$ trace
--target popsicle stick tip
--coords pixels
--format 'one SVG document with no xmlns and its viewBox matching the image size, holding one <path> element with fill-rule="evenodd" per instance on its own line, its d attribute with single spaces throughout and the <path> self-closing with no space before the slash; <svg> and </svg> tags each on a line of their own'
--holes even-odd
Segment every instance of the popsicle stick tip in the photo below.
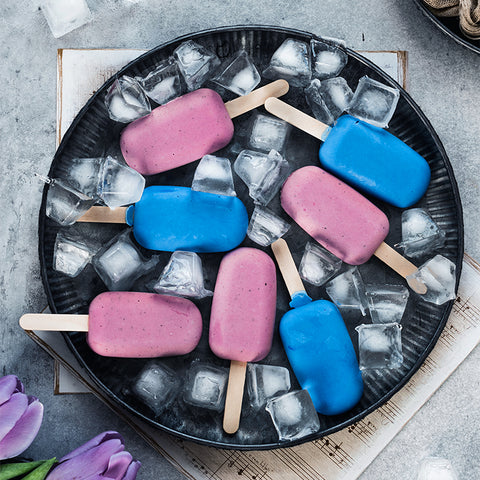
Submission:
<svg viewBox="0 0 480 480">
<path fill-rule="evenodd" d="M 25 330 L 32 330 L 31 325 L 31 319 L 29 314 L 24 314 L 26 315 L 21 316 L 19 320 L 19 324 L 22 329 Z"/>
<path fill-rule="evenodd" d="M 422 295 L 426 294 L 428 290 L 426 285 L 417 279 L 413 278 L 406 278 L 407 282 L 410 288 L 417 293 L 417 294 Z"/>
<path fill-rule="evenodd" d="M 286 105 L 285 102 L 282 101 L 275 97 L 270 97 L 265 100 L 265 109 L 271 113 L 274 113 L 270 111 L 273 110 L 275 110 L 275 107 L 281 105 Z"/>
</svg>

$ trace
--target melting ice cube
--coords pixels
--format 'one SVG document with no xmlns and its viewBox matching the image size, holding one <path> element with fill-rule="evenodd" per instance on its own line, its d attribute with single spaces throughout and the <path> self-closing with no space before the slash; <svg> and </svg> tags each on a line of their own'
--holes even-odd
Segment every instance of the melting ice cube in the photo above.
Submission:
<svg viewBox="0 0 480 480">
<path fill-rule="evenodd" d="M 366 286 L 366 292 L 370 314 L 373 323 L 400 323 L 407 305 L 409 296 L 409 292 L 407 288 L 401 285 L 375 285 L 371 284 Z"/>
<path fill-rule="evenodd" d="M 311 46 L 313 58 L 313 73 L 317 78 L 322 79 L 336 77 L 346 65 L 348 60 L 348 56 L 345 50 L 340 45 L 333 40 L 327 42 L 311 39 Z"/>
<path fill-rule="evenodd" d="M 334 119 L 337 119 L 347 108 L 351 101 L 353 94 L 345 79 L 341 77 L 337 77 L 331 78 L 322 81 L 319 90 L 322 97 L 325 103 L 332 115 Z"/>
<path fill-rule="evenodd" d="M 359 357 L 359 366 L 361 370 L 370 369 L 392 369 L 399 368 L 403 362 L 401 331 L 402 327 L 397 323 L 391 323 L 387 324 L 365 324 L 355 327 L 358 333 Z"/>
<path fill-rule="evenodd" d="M 309 45 L 302 41 L 290 38 L 288 38 L 282 44 L 274 53 L 267 68 L 263 71 L 263 75 L 267 78 L 275 80 L 281 78 L 287 80 L 293 86 L 306 86 L 310 81 L 312 73 L 311 68 L 311 57 Z"/>
<path fill-rule="evenodd" d="M 399 90 L 385 85 L 366 76 L 359 79 L 357 88 L 347 110 L 349 114 L 359 119 L 381 128 L 387 127 L 389 122 L 393 115 L 397 105 L 400 95 Z"/>
<path fill-rule="evenodd" d="M 426 457 L 421 463 L 419 468 L 417 480 L 458 480 L 458 477 L 451 463 L 448 459 L 437 457 Z"/>
<path fill-rule="evenodd" d="M 66 166 L 62 173 L 61 177 L 70 185 L 77 190 L 92 198 L 96 198 L 98 194 L 98 185 L 101 166 L 104 160 L 103 158 L 74 158 L 66 162 Z"/>
<path fill-rule="evenodd" d="M 347 308 L 359 309 L 364 317 L 367 311 L 368 306 L 366 298 L 366 293 L 364 283 L 357 267 L 353 267 L 342 274 L 332 279 L 326 286 L 326 291 L 332 300 L 340 309 Z"/>
<path fill-rule="evenodd" d="M 87 23 L 93 19 L 92 15 L 87 3 L 85 0 L 42 0 L 41 5 L 41 9 L 44 14 L 48 24 L 55 38 L 58 38 Z"/>
<path fill-rule="evenodd" d="M 235 55 L 233 59 L 224 69 L 220 74 L 213 79 L 214 82 L 235 93 L 241 96 L 248 94 L 260 83 L 261 78 L 259 73 L 252 60 L 246 51 L 242 50 Z"/>
<path fill-rule="evenodd" d="M 111 119 L 121 123 L 128 123 L 133 121 L 150 113 L 151 109 L 150 104 L 142 88 L 136 79 L 124 75 L 114 81 L 112 85 L 109 89 L 105 97 L 105 104 Z"/>
<path fill-rule="evenodd" d="M 305 90 L 305 96 L 307 103 L 310 107 L 315 118 L 323 123 L 329 125 L 333 125 L 335 119 L 326 104 L 322 97 L 320 89 L 321 83 L 319 79 L 313 79 L 310 84 Z"/>
<path fill-rule="evenodd" d="M 309 242 L 308 242 L 305 247 L 299 269 L 300 276 L 306 281 L 314 285 L 319 286 L 323 285 L 339 271 L 342 265 L 342 261 L 337 257 L 319 245 Z"/>
<path fill-rule="evenodd" d="M 251 405 L 255 408 L 259 409 L 265 405 L 269 399 L 287 392 L 290 390 L 291 385 L 289 372 L 286 368 L 279 366 L 257 364 L 255 363 L 248 363 L 247 386 L 247 390 L 250 400 Z"/>
<path fill-rule="evenodd" d="M 213 156 L 214 155 L 205 155 L 199 163 L 195 171 L 192 186 L 192 190 L 207 192 L 222 195 L 235 196 L 236 194 L 234 187 L 231 165 L 230 160 L 226 158 Z"/>
<path fill-rule="evenodd" d="M 285 146 L 290 127 L 288 123 L 282 120 L 272 116 L 257 113 L 253 118 L 251 125 L 251 131 L 248 143 L 251 148 L 269 153 L 272 149 L 282 153 Z"/>
<path fill-rule="evenodd" d="M 76 277 L 85 267 L 89 262 L 96 251 L 81 239 L 62 233 L 58 233 L 56 237 L 53 256 L 53 269 L 71 277 Z"/>
<path fill-rule="evenodd" d="M 271 150 L 269 154 L 248 150 L 242 150 L 238 156 L 234 164 L 234 169 L 237 174 L 247 185 L 249 189 L 249 195 L 257 203 L 263 205 L 267 205 L 278 192 L 285 181 L 289 173 L 289 166 L 287 161 L 275 150 Z"/>
<path fill-rule="evenodd" d="M 207 296 L 212 296 L 213 292 L 205 289 L 201 258 L 195 252 L 177 251 L 172 254 L 157 283 L 155 284 L 154 289 L 157 293 L 164 293 L 174 295 L 198 298 L 203 298 Z"/>
<path fill-rule="evenodd" d="M 265 207 L 256 206 L 250 220 L 247 232 L 248 237 L 259 245 L 268 246 L 283 236 L 287 232 L 290 227 L 290 225 L 271 211 L 271 210 Z"/>
</svg>

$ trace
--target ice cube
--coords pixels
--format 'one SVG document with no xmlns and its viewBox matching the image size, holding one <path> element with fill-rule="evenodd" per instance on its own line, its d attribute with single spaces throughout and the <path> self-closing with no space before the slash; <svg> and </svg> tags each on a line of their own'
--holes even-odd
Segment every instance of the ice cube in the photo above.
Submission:
<svg viewBox="0 0 480 480">
<path fill-rule="evenodd" d="M 181 78 L 181 74 L 177 62 L 172 58 L 168 58 L 157 65 L 147 76 L 138 78 L 137 79 L 147 96 L 160 105 L 164 104 L 177 97 L 181 96 L 183 92 Z"/>
<path fill-rule="evenodd" d="M 278 192 L 288 176 L 289 172 L 289 167 L 288 163 L 277 151 L 271 150 L 268 154 L 249 150 L 242 150 L 238 156 L 234 164 L 234 169 L 237 174 L 247 185 L 249 189 L 249 195 L 257 203 L 263 205 L 267 205 Z"/>
<path fill-rule="evenodd" d="M 310 43 L 312 51 L 313 75 L 320 79 L 325 79 L 337 76 L 345 66 L 348 60 L 348 56 L 345 50 L 334 40 L 324 41 L 312 39 Z"/>
<path fill-rule="evenodd" d="M 144 258 L 136 246 L 130 238 L 131 229 L 128 229 L 115 237 L 101 250 L 96 254 L 92 261 L 95 270 L 109 290 L 116 291 L 129 290 L 133 284 L 138 278 L 154 268 L 158 261 L 156 257 L 149 259 Z"/>
<path fill-rule="evenodd" d="M 105 104 L 109 115 L 112 120 L 122 123 L 128 123 L 133 121 L 150 113 L 151 109 L 150 104 L 142 88 L 136 79 L 124 75 L 113 82 L 105 97 Z"/>
<path fill-rule="evenodd" d="M 252 149 L 266 152 L 270 152 L 272 149 L 282 153 L 285 146 L 290 127 L 288 123 L 282 120 L 272 116 L 257 113 L 252 119 L 250 136 L 248 141 L 249 145 Z"/>
<path fill-rule="evenodd" d="M 58 233 L 55 241 L 53 257 L 53 269 L 71 277 L 76 277 L 85 267 L 89 262 L 95 253 L 95 249 L 90 246 L 84 241 L 74 236 L 62 233 Z"/>
<path fill-rule="evenodd" d="M 214 155 L 205 155 L 199 163 L 195 171 L 192 186 L 192 190 L 207 192 L 222 195 L 235 196 L 234 184 L 230 160 L 226 158 L 213 156 Z"/>
<path fill-rule="evenodd" d="M 47 177 L 38 176 L 45 182 L 49 184 L 46 202 L 46 216 L 63 226 L 73 225 L 95 202 L 96 200 L 84 194 L 73 188 L 65 182 L 60 179 L 51 179 Z"/>
<path fill-rule="evenodd" d="M 266 207 L 256 206 L 251 217 L 247 231 L 247 234 L 250 239 L 260 245 L 267 246 L 280 238 L 287 232 L 290 227 L 290 224 L 286 222 Z"/>
<path fill-rule="evenodd" d="M 403 362 L 401 331 L 401 325 L 397 323 L 391 323 L 387 324 L 365 324 L 355 327 L 358 333 L 359 357 L 359 366 L 361 370 L 372 369 L 392 369 L 399 368 Z"/>
<path fill-rule="evenodd" d="M 427 293 L 420 295 L 425 301 L 439 305 L 456 298 L 455 292 L 456 278 L 456 268 L 454 263 L 441 255 L 437 255 L 419 267 L 417 271 L 407 277 L 407 280 L 413 279 L 422 283 L 427 287 Z"/>
<path fill-rule="evenodd" d="M 158 415 L 171 403 L 179 391 L 180 385 L 180 380 L 176 374 L 170 369 L 164 365 L 158 362 L 147 364 L 134 381 L 132 390 L 141 400 L 145 404 L 150 407 L 153 412 Z"/>
<path fill-rule="evenodd" d="M 427 457 L 422 460 L 419 468 L 417 480 L 458 480 L 458 477 L 451 463 L 448 459 L 437 457 Z"/>
<path fill-rule="evenodd" d="M 269 64 L 263 72 L 264 77 L 274 80 L 281 78 L 287 80 L 291 86 L 301 87 L 305 87 L 310 81 L 312 73 L 310 47 L 304 42 L 296 39 L 288 38 L 281 45 L 272 56 Z"/>
<path fill-rule="evenodd" d="M 318 120 L 330 126 L 334 124 L 335 119 L 330 111 L 327 106 L 321 94 L 320 90 L 321 82 L 317 79 L 313 79 L 310 84 L 305 90 L 305 96 L 307 103 L 310 107 L 312 111 L 314 117 Z"/>
<path fill-rule="evenodd" d="M 174 55 L 178 62 L 179 67 L 189 90 L 192 91 L 201 87 L 209 78 L 213 77 L 221 63 L 217 55 L 192 40 L 189 40 L 180 44 L 174 51 Z"/>
<path fill-rule="evenodd" d="M 342 261 L 337 257 L 319 245 L 309 242 L 307 242 L 304 253 L 302 257 L 299 269 L 300 276 L 306 281 L 314 285 L 319 286 L 323 285 L 339 271 L 342 265 Z"/>
<path fill-rule="evenodd" d="M 278 434 L 280 441 L 294 441 L 315 433 L 320 429 L 320 423 L 319 418 L 309 394 L 307 390 L 300 390 L 298 391 L 293 391 L 269 400 L 267 403 L 266 409 L 271 417 Z"/>
<path fill-rule="evenodd" d="M 418 208 L 413 208 L 402 212 L 401 221 L 402 219 L 402 242 L 396 246 L 403 247 L 405 256 L 415 257 L 427 254 L 444 245 L 445 241 L 445 234 L 431 217 L 424 209 Z"/>
<path fill-rule="evenodd" d="M 353 94 L 345 79 L 341 77 L 336 77 L 323 80 L 320 85 L 319 91 L 327 107 L 335 120 L 346 110 L 351 101 Z"/>
<path fill-rule="evenodd" d="M 246 51 L 242 50 L 236 54 L 231 62 L 224 68 L 222 72 L 213 79 L 214 82 L 235 93 L 241 96 L 248 94 L 260 83 L 261 78 L 259 73 L 252 60 Z"/>
<path fill-rule="evenodd" d="M 70 185 L 77 190 L 92 198 L 97 198 L 98 194 L 98 186 L 100 171 L 104 158 L 74 158 L 66 162 L 66 167 L 62 173 L 62 178 Z"/>
<path fill-rule="evenodd" d="M 359 119 L 381 128 L 387 127 L 389 122 L 395 111 L 399 99 L 400 93 L 398 89 L 387 86 L 366 76 L 360 78 L 357 88 L 347 109 L 349 114 Z"/>
<path fill-rule="evenodd" d="M 248 363 L 247 381 L 247 391 L 250 399 L 250 403 L 254 408 L 259 409 L 263 407 L 269 399 L 287 392 L 290 390 L 291 384 L 289 371 L 285 367 L 252 363 Z"/>
<path fill-rule="evenodd" d="M 368 306 L 365 287 L 359 271 L 357 267 L 353 267 L 342 274 L 329 281 L 326 286 L 326 291 L 332 300 L 339 308 L 360 309 L 362 315 L 365 316 L 367 311 Z"/>
<path fill-rule="evenodd" d="M 87 0 L 42 0 L 40 6 L 54 37 L 58 38 L 87 23 L 91 21 L 93 17 L 86 1 Z"/>
<path fill-rule="evenodd" d="M 194 363 L 187 372 L 183 396 L 186 403 L 200 407 L 220 411 L 224 408 L 226 389 L 228 378 L 228 370 L 220 367 L 216 367 L 205 363 Z"/>
<path fill-rule="evenodd" d="M 402 285 L 396 285 L 380 284 L 376 285 L 370 284 L 366 286 L 366 292 L 370 314 L 373 323 L 400 323 L 407 305 L 409 296 L 409 292 L 407 288 Z"/>
<path fill-rule="evenodd" d="M 203 298 L 207 296 L 212 296 L 213 292 L 205 289 L 201 258 L 195 252 L 175 251 L 171 256 L 159 279 L 155 285 L 154 290 L 159 293 L 197 298 Z"/>
<path fill-rule="evenodd" d="M 135 170 L 128 166 L 119 162 L 112 157 L 108 156 L 102 163 L 99 177 L 98 190 L 98 195 L 106 205 L 112 208 L 135 203 L 141 198 L 145 185 L 145 178 Z"/>
</svg>

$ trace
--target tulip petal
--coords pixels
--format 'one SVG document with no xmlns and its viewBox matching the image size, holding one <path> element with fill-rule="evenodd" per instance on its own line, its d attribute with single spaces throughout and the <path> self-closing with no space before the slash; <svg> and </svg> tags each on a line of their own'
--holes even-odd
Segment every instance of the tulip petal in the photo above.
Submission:
<svg viewBox="0 0 480 480">
<path fill-rule="evenodd" d="M 119 439 L 123 445 L 124 442 L 122 436 L 118 432 L 112 431 L 107 431 L 98 435 L 60 459 L 59 462 L 61 463 L 72 458 L 84 453 L 92 448 L 97 446 L 106 441 L 112 439 Z"/>
<path fill-rule="evenodd" d="M 122 480 L 129 466 L 133 459 L 130 453 L 126 451 L 122 451 L 112 456 L 109 461 L 107 469 L 103 475 L 105 478 L 118 480 Z"/>
<path fill-rule="evenodd" d="M 33 441 L 37 434 L 42 422 L 43 416 L 43 406 L 35 397 L 29 397 L 30 403 L 21 418 L 16 423 L 14 427 L 0 442 L 0 460 L 3 459 L 15 457 L 24 451 Z"/>
<path fill-rule="evenodd" d="M 8 375 L 0 378 L 0 406 L 4 403 L 9 400 L 12 395 L 17 392 L 24 393 L 24 386 L 16 376 L 12 375 Z"/>
<path fill-rule="evenodd" d="M 139 469 L 141 467 L 141 463 L 138 461 L 133 461 L 128 468 L 126 473 L 123 478 L 123 480 L 135 480 Z"/>
<path fill-rule="evenodd" d="M 111 456 L 123 450 L 124 446 L 121 440 L 117 438 L 103 442 L 95 447 L 89 449 L 74 457 L 70 458 L 57 466 L 52 471 L 48 476 L 46 480 L 84 480 L 93 478 L 104 473 L 107 468 Z"/>
<path fill-rule="evenodd" d="M 8 401 L 0 405 L 0 442 L 13 428 L 25 412 L 28 406 L 28 396 L 22 393 L 14 393 Z"/>
</svg>

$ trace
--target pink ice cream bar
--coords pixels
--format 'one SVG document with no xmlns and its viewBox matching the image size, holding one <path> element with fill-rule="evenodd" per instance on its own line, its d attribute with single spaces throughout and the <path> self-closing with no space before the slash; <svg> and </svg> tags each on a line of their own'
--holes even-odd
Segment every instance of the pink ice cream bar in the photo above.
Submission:
<svg viewBox="0 0 480 480">
<path fill-rule="evenodd" d="M 368 200 L 355 190 L 334 176 L 315 166 L 308 166 L 299 169 L 292 173 L 285 183 L 281 193 L 281 204 L 285 211 L 311 236 L 331 252 L 345 262 L 352 265 L 358 265 L 366 262 L 374 254 L 385 238 L 389 230 L 389 223 L 386 215 Z"/>
</svg>

